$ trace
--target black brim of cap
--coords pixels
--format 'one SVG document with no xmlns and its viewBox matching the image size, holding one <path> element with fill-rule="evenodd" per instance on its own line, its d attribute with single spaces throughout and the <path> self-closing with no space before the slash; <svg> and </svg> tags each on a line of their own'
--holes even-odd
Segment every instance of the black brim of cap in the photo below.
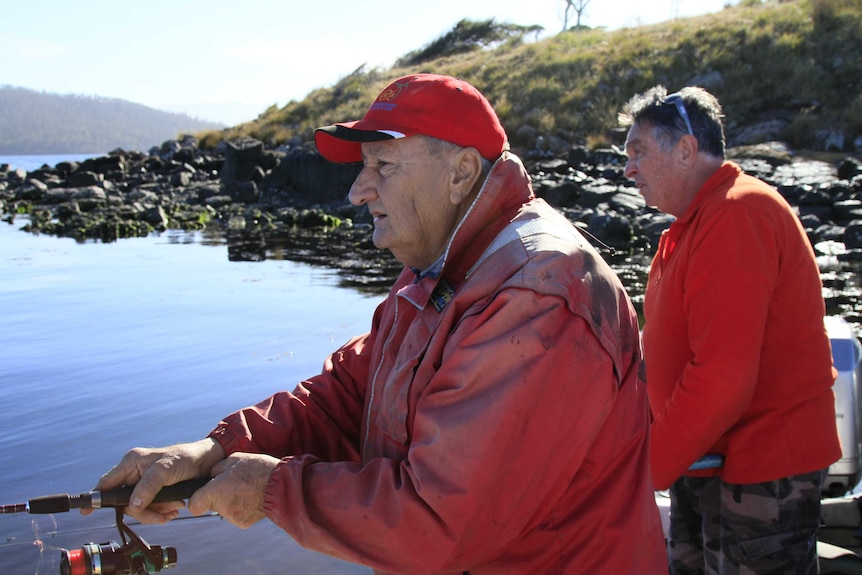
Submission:
<svg viewBox="0 0 862 575">
<path fill-rule="evenodd" d="M 338 125 L 332 125 L 318 128 L 318 130 L 338 139 L 354 142 L 374 142 L 395 139 L 394 135 L 374 130 L 360 130 Z"/>
</svg>

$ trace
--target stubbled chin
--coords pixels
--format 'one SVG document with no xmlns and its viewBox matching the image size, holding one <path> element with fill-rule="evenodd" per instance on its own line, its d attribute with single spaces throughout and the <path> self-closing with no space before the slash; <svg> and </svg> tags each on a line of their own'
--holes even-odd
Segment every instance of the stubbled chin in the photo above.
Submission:
<svg viewBox="0 0 862 575">
<path fill-rule="evenodd" d="M 386 235 L 384 230 L 380 229 L 375 226 L 374 231 L 372 235 L 372 242 L 377 248 L 382 249 L 386 249 L 385 235 Z"/>
<path fill-rule="evenodd" d="M 640 194 L 645 200 L 648 205 L 651 205 L 650 202 L 652 195 L 648 188 L 641 188 L 638 190 Z"/>
</svg>

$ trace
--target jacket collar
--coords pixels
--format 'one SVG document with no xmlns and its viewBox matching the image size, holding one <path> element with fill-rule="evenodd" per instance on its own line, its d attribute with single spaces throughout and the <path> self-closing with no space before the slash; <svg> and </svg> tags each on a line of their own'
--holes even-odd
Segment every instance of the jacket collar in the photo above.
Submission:
<svg viewBox="0 0 862 575">
<path fill-rule="evenodd" d="M 718 193 L 722 193 L 730 187 L 730 182 L 738 177 L 742 170 L 738 165 L 730 161 L 725 161 L 704 183 L 684 213 L 676 220 L 682 224 L 686 223 L 694 217 L 701 208 L 707 201 Z"/>
<path fill-rule="evenodd" d="M 465 215 L 456 227 L 441 257 L 431 266 L 415 275 L 414 281 L 398 290 L 398 294 L 410 301 L 418 308 L 423 308 L 434 295 L 435 301 L 446 297 L 446 293 L 434 293 L 440 285 L 442 292 L 454 292 L 463 282 L 467 273 L 501 230 L 516 216 L 522 205 L 534 198 L 530 177 L 519 158 L 508 152 L 504 152 L 491 169 L 476 197 Z"/>
</svg>

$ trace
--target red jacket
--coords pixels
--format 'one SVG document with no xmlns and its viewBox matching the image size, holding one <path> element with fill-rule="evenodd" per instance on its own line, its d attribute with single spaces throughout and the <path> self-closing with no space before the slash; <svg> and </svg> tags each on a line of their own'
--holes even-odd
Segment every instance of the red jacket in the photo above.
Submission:
<svg viewBox="0 0 862 575">
<path fill-rule="evenodd" d="M 261 403 L 231 415 L 212 433 L 228 451 L 264 452 L 283 458 L 271 477 L 265 493 L 265 514 L 303 546 L 384 572 L 481 574 L 667 573 L 664 546 L 648 465 L 648 406 L 644 386 L 637 381 L 640 359 L 637 317 L 620 283 L 609 268 L 568 221 L 532 194 L 528 175 L 517 158 L 508 155 L 498 162 L 446 251 L 440 276 L 420 278 L 406 268 L 374 316 L 370 333 L 355 338 L 328 358 L 322 373 L 302 383 L 293 393 L 281 392 Z"/>
<path fill-rule="evenodd" d="M 644 344 L 649 397 L 654 416 L 651 441 L 653 478 L 658 489 L 667 488 L 682 475 L 719 475 L 729 483 L 757 483 L 825 468 L 841 456 L 835 421 L 831 351 L 823 320 L 825 312 L 818 267 L 806 233 L 788 203 L 764 182 L 743 174 L 736 164 L 727 162 L 705 183 L 685 213 L 663 235 L 651 267 L 645 298 Z M 725 467 L 715 471 L 685 473 L 691 463 L 708 452 L 726 455 Z"/>
</svg>

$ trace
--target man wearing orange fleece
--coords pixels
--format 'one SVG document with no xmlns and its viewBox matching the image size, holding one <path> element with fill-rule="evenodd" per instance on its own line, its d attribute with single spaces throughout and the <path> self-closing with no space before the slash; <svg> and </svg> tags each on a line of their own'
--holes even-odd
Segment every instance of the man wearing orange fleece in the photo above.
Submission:
<svg viewBox="0 0 862 575">
<path fill-rule="evenodd" d="M 841 456 L 835 421 L 831 351 L 823 320 L 825 312 L 818 267 L 806 233 L 788 203 L 764 182 L 744 174 L 736 164 L 726 161 L 721 107 L 714 96 L 702 89 L 689 87 L 669 96 L 661 85 L 629 100 L 620 118 L 628 127 L 626 176 L 634 181 L 648 204 L 677 218 L 662 236 L 650 270 L 644 304 L 645 324 L 643 335 L 649 398 L 654 419 L 651 429 L 651 464 L 657 489 L 670 489 L 671 509 L 668 548 L 670 573 L 817 573 L 816 539 L 820 518 L 820 496 L 824 470 Z M 718 456 L 721 466 L 699 471 L 690 467 L 706 455 Z"/>
</svg>

